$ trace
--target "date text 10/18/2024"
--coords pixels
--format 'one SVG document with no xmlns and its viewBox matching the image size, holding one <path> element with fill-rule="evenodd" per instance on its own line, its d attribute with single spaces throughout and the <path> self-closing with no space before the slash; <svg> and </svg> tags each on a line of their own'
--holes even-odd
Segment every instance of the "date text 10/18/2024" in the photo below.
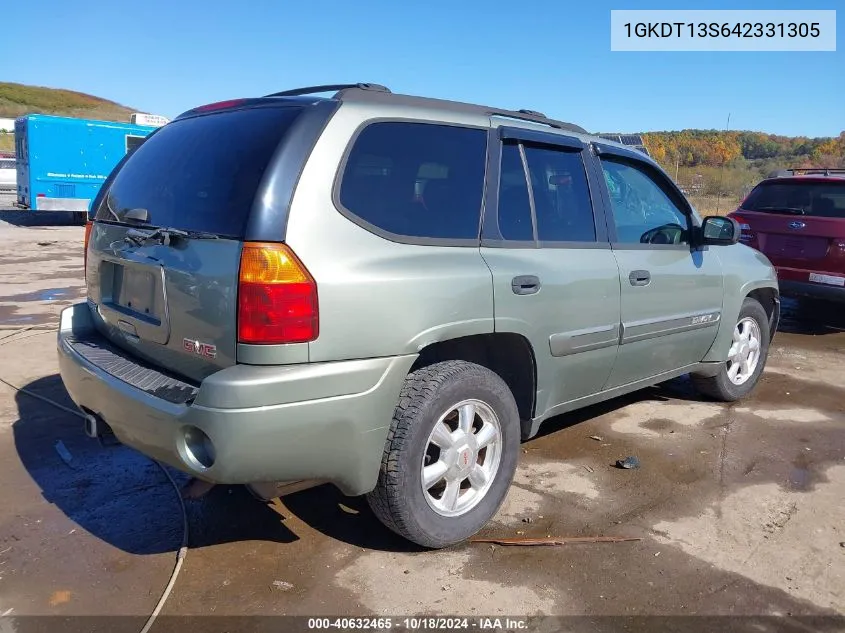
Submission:
<svg viewBox="0 0 845 633">
<path fill-rule="evenodd" d="M 381 631 L 393 629 L 410 631 L 421 630 L 438 631 L 461 630 L 505 631 L 529 630 L 528 620 L 523 618 L 499 617 L 408 617 L 396 618 L 376 617 L 372 618 L 350 617 L 340 618 L 308 618 L 308 630 L 372 630 Z"/>
</svg>

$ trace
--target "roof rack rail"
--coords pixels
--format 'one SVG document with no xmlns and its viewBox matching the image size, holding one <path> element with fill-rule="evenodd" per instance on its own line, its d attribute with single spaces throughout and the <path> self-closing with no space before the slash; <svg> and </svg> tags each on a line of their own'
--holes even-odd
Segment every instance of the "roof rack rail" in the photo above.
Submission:
<svg viewBox="0 0 845 633">
<path fill-rule="evenodd" d="M 545 114 L 540 112 L 528 109 L 519 109 L 518 112 L 522 114 L 532 115 L 535 116 L 539 117 L 548 118 Z"/>
<path fill-rule="evenodd" d="M 546 125 L 552 128 L 584 134 L 588 134 L 587 130 L 575 124 L 570 123 L 549 118 L 543 115 L 536 115 L 522 111 L 512 111 L 504 109 L 488 108 L 481 107 L 481 112 L 488 115 L 537 123 Z"/>
<path fill-rule="evenodd" d="M 382 85 L 373 83 L 355 83 L 353 84 L 333 84 L 305 87 L 287 90 L 264 95 L 264 97 L 284 97 L 314 94 L 325 92 L 338 92 L 349 89 L 369 90 L 386 93 L 392 92 L 388 88 Z"/>
<path fill-rule="evenodd" d="M 338 91 L 334 98 L 340 100 L 413 106 L 422 107 L 440 108 L 458 112 L 464 112 L 489 116 L 497 116 L 539 123 L 558 129 L 584 134 L 589 134 L 586 130 L 574 124 L 548 118 L 541 113 L 530 110 L 511 110 L 467 103 L 433 98 L 408 95 L 370 89 L 362 89 L 357 84 Z"/>
<path fill-rule="evenodd" d="M 827 176 L 834 174 L 845 174 L 845 168 L 789 168 L 790 169 L 780 170 L 795 175 L 803 174 L 801 175 L 819 174 Z"/>
</svg>

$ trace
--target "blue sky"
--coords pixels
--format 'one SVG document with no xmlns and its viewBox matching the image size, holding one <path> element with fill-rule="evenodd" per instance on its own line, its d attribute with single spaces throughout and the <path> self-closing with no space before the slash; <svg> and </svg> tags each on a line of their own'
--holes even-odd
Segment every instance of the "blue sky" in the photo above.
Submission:
<svg viewBox="0 0 845 633">
<path fill-rule="evenodd" d="M 6 23 L 23 27 L 5 32 L 2 80 L 72 89 L 95 94 L 145 111 L 172 116 L 201 103 L 240 96 L 251 96 L 303 85 L 364 81 L 386 84 L 394 91 L 538 110 L 550 116 L 576 122 L 592 131 L 639 131 L 723 127 L 730 112 L 732 129 L 749 129 L 788 135 L 829 136 L 845 131 L 845 11 L 837 14 L 837 53 L 650 53 L 610 52 L 610 9 L 733 9 L 844 8 L 840 0 L 817 0 L 809 6 L 794 2 L 746 0 L 740 5 L 725 1 L 686 2 L 603 0 L 504 2 L 497 0 L 426 0 L 422 2 L 246 0 L 240 2 L 151 0 L 121 4 L 99 0 L 35 0 L 7 4 L 3 11 Z"/>
</svg>

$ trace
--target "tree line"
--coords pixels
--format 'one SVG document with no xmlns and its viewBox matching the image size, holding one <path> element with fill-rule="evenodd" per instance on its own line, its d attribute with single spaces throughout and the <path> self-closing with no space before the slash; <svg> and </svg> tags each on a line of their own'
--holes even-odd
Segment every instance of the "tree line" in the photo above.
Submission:
<svg viewBox="0 0 845 633">
<path fill-rule="evenodd" d="M 792 137 L 748 131 L 685 130 L 642 134 L 643 141 L 652 156 L 700 206 L 706 208 L 717 199 L 724 200 L 725 209 L 737 203 L 760 181 L 779 169 L 816 167 L 845 168 L 845 130 L 838 137 L 826 138 Z"/>
<path fill-rule="evenodd" d="M 720 166 L 729 165 L 738 161 L 776 160 L 790 167 L 845 167 L 845 131 L 835 138 L 791 137 L 748 131 L 684 130 L 680 131 L 647 133 L 643 135 L 644 143 L 653 157 L 666 168 L 673 170 L 677 167 Z"/>
</svg>

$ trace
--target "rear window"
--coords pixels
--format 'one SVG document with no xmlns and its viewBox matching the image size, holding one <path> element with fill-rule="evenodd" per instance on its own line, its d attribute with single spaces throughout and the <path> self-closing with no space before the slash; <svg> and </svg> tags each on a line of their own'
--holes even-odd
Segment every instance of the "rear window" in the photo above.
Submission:
<svg viewBox="0 0 845 633">
<path fill-rule="evenodd" d="M 755 211 L 824 217 L 845 218 L 845 179 L 841 182 L 777 182 L 759 185 L 742 204 L 742 208 L 751 211 Z"/>
<path fill-rule="evenodd" d="M 339 192 L 340 203 L 346 210 L 369 225 L 393 234 L 415 238 L 456 239 L 478 239 L 478 234 L 485 173 L 486 133 L 482 130 L 435 124 L 396 122 L 372 123 L 361 132 L 350 151 Z"/>
<path fill-rule="evenodd" d="M 208 232 L 238 238 L 243 236 L 248 216 L 259 185 L 270 160 L 283 135 L 300 112 L 302 108 L 269 108 L 265 107 L 218 113 L 172 122 L 130 148 L 131 155 L 116 176 L 96 215 L 97 220 L 118 221 L 131 209 L 147 210 L 149 225 Z"/>
</svg>

